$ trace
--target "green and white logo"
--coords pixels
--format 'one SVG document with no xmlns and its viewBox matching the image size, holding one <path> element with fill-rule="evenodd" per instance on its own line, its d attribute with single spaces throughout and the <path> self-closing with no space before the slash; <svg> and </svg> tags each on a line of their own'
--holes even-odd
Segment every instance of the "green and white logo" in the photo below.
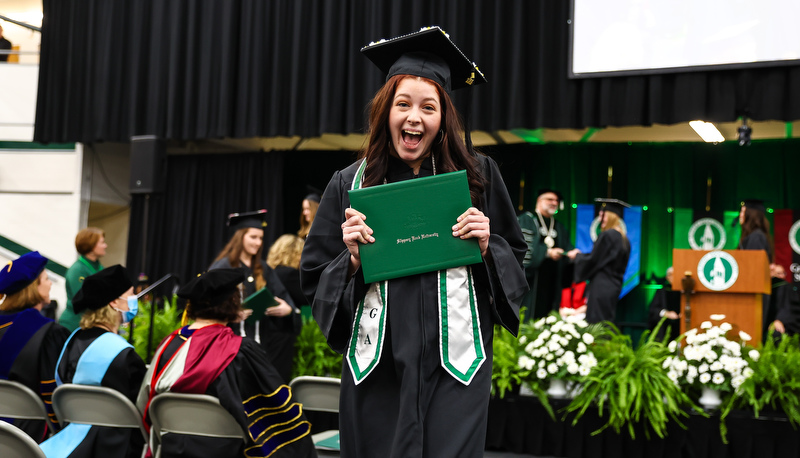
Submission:
<svg viewBox="0 0 800 458">
<path fill-rule="evenodd" d="M 592 222 L 590 226 L 590 235 L 592 242 L 596 241 L 601 231 L 601 223 L 600 218 L 598 215 Z M 627 227 L 624 220 L 620 219 L 619 222 L 621 227 L 627 232 Z"/>
<path fill-rule="evenodd" d="M 711 218 L 701 218 L 692 224 L 689 230 L 688 237 L 691 248 L 695 250 L 719 250 L 725 247 L 726 239 L 726 234 L 723 225 L 715 219 Z"/>
<path fill-rule="evenodd" d="M 703 256 L 700 260 L 697 267 L 698 276 L 701 283 L 710 290 L 715 291 L 720 291 L 728 289 L 735 283 L 738 278 L 739 269 L 738 264 L 731 254 L 721 251 L 711 251 Z"/>
<path fill-rule="evenodd" d="M 798 232 L 800 232 L 800 219 L 791 226 L 789 233 L 789 242 L 792 248 L 795 253 L 800 254 L 800 239 L 798 239 Z"/>
</svg>

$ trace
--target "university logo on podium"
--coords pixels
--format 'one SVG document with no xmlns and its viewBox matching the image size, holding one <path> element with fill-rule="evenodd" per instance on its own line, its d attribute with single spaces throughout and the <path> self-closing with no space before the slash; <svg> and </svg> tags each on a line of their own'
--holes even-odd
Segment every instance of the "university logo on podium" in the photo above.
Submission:
<svg viewBox="0 0 800 458">
<path fill-rule="evenodd" d="M 592 242 L 596 242 L 597 239 L 601 231 L 601 221 L 599 216 L 593 219 L 589 229 L 590 235 Z M 619 221 L 620 225 L 625 231 L 627 234 L 628 230 L 624 220 L 620 219 Z"/>
<path fill-rule="evenodd" d="M 738 264 L 732 255 L 723 251 L 711 251 L 703 256 L 698 263 L 697 270 L 698 276 L 701 284 L 710 290 L 715 291 L 722 291 L 728 289 L 735 283 L 738 278 L 739 269 Z"/>
<path fill-rule="evenodd" d="M 691 225 L 688 234 L 689 245 L 695 250 L 719 250 L 724 248 L 727 238 L 725 230 L 722 224 L 717 220 L 713 218 L 700 218 Z"/>
</svg>

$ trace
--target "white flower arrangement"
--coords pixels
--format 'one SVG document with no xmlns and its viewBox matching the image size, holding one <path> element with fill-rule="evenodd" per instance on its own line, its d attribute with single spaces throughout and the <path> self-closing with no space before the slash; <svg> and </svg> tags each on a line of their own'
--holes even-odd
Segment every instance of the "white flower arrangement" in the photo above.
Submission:
<svg viewBox="0 0 800 458">
<path fill-rule="evenodd" d="M 759 354 L 757 350 L 747 348 L 745 342 L 751 337 L 740 331 L 741 342 L 729 341 L 726 334 L 732 330 L 732 326 L 725 322 L 715 325 L 706 320 L 699 327 L 706 331 L 700 334 L 696 328 L 686 332 L 679 340 L 683 339 L 683 348 L 678 348 L 677 342 L 671 342 L 667 348 L 674 354 L 666 358 L 662 366 L 668 373 L 668 377 L 678 385 L 712 388 L 721 391 L 736 391 L 753 372 L 749 365 L 751 361 L 757 361 Z M 711 315 L 715 322 L 724 319 L 724 315 Z"/>
<path fill-rule="evenodd" d="M 518 365 L 522 372 L 521 377 L 531 383 L 539 383 L 553 379 L 560 379 L 577 381 L 589 374 L 592 368 L 597 365 L 597 361 L 591 349 L 595 337 L 586 331 L 589 325 L 586 321 L 579 317 L 569 316 L 562 318 L 554 314 L 538 320 L 531 325 L 523 327 L 519 341 L 522 350 L 518 360 Z"/>
</svg>

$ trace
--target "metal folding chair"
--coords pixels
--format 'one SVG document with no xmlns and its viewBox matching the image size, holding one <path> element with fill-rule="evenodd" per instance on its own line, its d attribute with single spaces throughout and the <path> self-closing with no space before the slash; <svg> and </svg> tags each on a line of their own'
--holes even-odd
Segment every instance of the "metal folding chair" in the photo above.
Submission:
<svg viewBox="0 0 800 458">
<path fill-rule="evenodd" d="M 152 443 L 151 447 L 155 452 L 156 458 L 160 458 L 161 454 L 160 446 L 162 435 L 169 433 L 220 438 L 238 438 L 245 442 L 246 433 L 230 413 L 221 406 L 217 398 L 209 395 L 178 393 L 165 392 L 157 395 L 152 399 L 148 412 L 151 423 Z"/>
<path fill-rule="evenodd" d="M 0 456 L 7 458 L 46 458 L 44 453 L 40 448 L 36 442 L 21 430 L 6 422 L 0 420 Z"/>
<path fill-rule="evenodd" d="M 312 376 L 301 376 L 294 379 L 290 382 L 290 386 L 294 400 L 302 404 L 305 411 L 317 411 L 333 413 L 339 413 L 339 401 L 341 385 L 341 380 L 337 378 Z M 312 438 L 316 448 L 320 450 L 338 450 L 338 447 L 334 446 L 324 445 L 328 442 L 323 442 L 339 434 L 339 430 L 328 430 L 313 435 Z"/>
</svg>

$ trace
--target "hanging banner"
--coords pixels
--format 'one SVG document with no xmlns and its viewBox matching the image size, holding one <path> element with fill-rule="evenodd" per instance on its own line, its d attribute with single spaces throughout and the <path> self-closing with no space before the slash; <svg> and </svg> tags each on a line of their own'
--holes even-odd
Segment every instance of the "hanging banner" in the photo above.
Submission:
<svg viewBox="0 0 800 458">
<path fill-rule="evenodd" d="M 673 211 L 674 230 L 673 249 L 690 249 L 707 251 L 714 250 L 737 249 L 741 230 L 738 224 L 739 211 L 713 212 L 695 212 L 691 209 L 678 208 Z"/>
<path fill-rule="evenodd" d="M 781 209 L 774 212 L 774 236 L 775 254 L 774 259 L 775 263 L 783 266 L 786 273 L 786 280 L 792 282 L 800 282 L 800 210 Z"/>
</svg>

